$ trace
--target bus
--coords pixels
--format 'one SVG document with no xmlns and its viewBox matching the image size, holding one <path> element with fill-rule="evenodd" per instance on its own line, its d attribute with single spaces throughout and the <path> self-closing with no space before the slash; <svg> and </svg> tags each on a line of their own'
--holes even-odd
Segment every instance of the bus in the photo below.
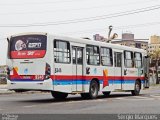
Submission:
<svg viewBox="0 0 160 120">
<path fill-rule="evenodd" d="M 134 95 L 139 95 L 141 89 L 145 88 L 145 81 L 148 80 L 146 76 L 149 73 L 146 73 L 148 68 L 146 65 L 147 59 L 147 53 L 145 50 L 109 43 L 85 39 L 79 38 L 74 38 L 54 35 L 46 33 L 25 33 L 13 35 L 7 38 L 8 44 L 8 53 L 7 62 L 8 70 L 7 72 L 8 76 L 7 81 L 9 90 L 22 91 L 32 90 L 43 91 L 50 91 L 52 95 L 55 99 L 64 99 L 70 94 L 80 94 L 83 99 L 88 98 L 92 99 L 97 98 L 98 94 L 102 93 L 107 96 L 113 91 L 124 91 L 130 92 Z"/>
</svg>

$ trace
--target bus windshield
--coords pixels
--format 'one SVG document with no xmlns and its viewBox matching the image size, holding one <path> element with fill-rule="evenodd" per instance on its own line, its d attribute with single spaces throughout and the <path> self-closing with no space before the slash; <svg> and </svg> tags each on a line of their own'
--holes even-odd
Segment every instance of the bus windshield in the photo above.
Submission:
<svg viewBox="0 0 160 120">
<path fill-rule="evenodd" d="M 48 36 L 42 35 L 22 35 L 24 36 L 20 36 L 12 37 L 10 41 L 10 58 L 13 59 L 27 59 L 38 58 L 42 58 L 44 57 L 46 53 L 47 37 Z"/>
</svg>

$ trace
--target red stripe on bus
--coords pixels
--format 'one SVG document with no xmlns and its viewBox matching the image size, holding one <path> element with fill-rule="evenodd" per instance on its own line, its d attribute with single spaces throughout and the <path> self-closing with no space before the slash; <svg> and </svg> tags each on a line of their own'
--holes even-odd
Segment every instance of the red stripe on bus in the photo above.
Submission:
<svg viewBox="0 0 160 120">
<path fill-rule="evenodd" d="M 46 52 L 46 50 L 24 50 L 22 51 L 11 51 L 11 58 L 13 59 L 17 58 L 15 59 L 19 59 L 20 57 L 20 59 L 31 58 L 40 58 L 44 57 L 44 56 Z"/>
<path fill-rule="evenodd" d="M 104 76 L 83 76 L 69 75 L 51 75 L 51 79 L 55 80 L 53 79 L 60 80 L 65 80 L 69 79 L 67 80 L 76 79 L 84 79 L 91 80 L 95 78 L 100 79 L 98 80 L 103 80 L 104 78 Z M 143 78 L 144 80 L 144 77 L 132 76 L 126 76 L 128 77 L 124 76 L 108 76 L 109 81 L 110 79 L 113 80 L 134 80 L 138 79 L 138 78 L 142 80 Z"/>
<path fill-rule="evenodd" d="M 90 80 L 95 79 L 95 78 L 100 80 L 104 80 L 104 76 L 83 76 L 69 75 L 52 75 L 50 76 L 52 80 L 70 80 L 74 79 L 85 80 Z M 107 79 L 110 80 L 138 80 L 136 79 L 144 80 L 144 77 L 130 76 L 125 77 L 127 76 L 108 76 Z M 10 79 L 35 79 L 35 76 L 37 75 L 21 75 L 13 74 L 15 75 L 10 75 Z M 16 71 L 15 72 L 16 74 Z"/>
</svg>

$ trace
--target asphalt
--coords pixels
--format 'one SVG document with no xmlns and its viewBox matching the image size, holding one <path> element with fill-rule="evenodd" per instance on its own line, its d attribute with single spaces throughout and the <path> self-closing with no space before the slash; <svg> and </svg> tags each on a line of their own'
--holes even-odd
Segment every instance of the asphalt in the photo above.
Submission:
<svg viewBox="0 0 160 120">
<path fill-rule="evenodd" d="M 64 100 L 56 100 L 52 97 L 50 93 L 39 93 L 29 94 L 26 92 L 23 93 L 7 94 L 0 95 L 0 113 L 29 114 L 107 114 L 111 113 L 118 114 L 135 113 L 144 114 L 148 113 L 159 114 L 160 108 L 160 91 L 159 87 L 155 87 L 151 89 L 142 90 L 140 95 L 138 96 L 132 96 L 130 92 L 112 92 L 110 96 L 106 97 L 102 96 L 104 95 L 98 95 L 100 96 L 96 99 L 92 100 L 84 100 L 79 96 L 81 95 L 70 95 Z"/>
</svg>

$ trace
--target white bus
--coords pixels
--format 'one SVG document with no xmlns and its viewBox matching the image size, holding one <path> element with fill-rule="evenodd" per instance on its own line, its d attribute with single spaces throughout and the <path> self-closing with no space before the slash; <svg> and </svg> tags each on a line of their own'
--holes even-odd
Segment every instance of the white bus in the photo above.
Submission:
<svg viewBox="0 0 160 120">
<path fill-rule="evenodd" d="M 21 91 L 30 90 L 51 91 L 52 96 L 57 99 L 62 99 L 66 98 L 70 94 L 81 94 L 82 98 L 90 98 L 92 99 L 97 97 L 98 93 L 102 93 L 107 97 L 111 91 L 128 91 L 135 95 L 139 95 L 140 89 L 144 88 L 144 84 L 147 77 L 145 77 L 148 67 L 146 66 L 147 58 L 147 53 L 145 50 L 114 44 L 84 39 L 79 39 L 67 37 L 57 36 L 46 33 L 25 33 L 11 36 L 7 39 L 9 44 L 8 45 L 8 56 L 7 60 L 8 70 L 8 86 L 10 90 Z"/>
</svg>

